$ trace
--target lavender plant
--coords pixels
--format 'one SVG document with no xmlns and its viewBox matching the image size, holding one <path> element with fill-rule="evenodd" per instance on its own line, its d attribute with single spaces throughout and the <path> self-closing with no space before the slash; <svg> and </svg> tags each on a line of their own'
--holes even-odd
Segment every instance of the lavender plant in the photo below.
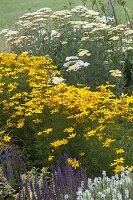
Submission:
<svg viewBox="0 0 133 200">
<path fill-rule="evenodd" d="M 58 162 L 56 168 L 52 167 L 51 171 L 51 175 L 47 175 L 46 171 L 42 170 L 42 172 L 38 174 L 30 173 L 26 175 L 23 175 L 21 181 L 21 189 L 18 195 L 18 199 L 22 200 L 26 198 L 30 200 L 36 199 L 37 200 L 60 200 L 66 199 L 75 200 L 76 198 L 76 193 L 81 182 L 82 181 L 87 184 L 87 177 L 86 179 L 85 169 L 84 171 L 82 167 L 77 171 L 76 171 L 66 162 L 65 161 L 65 166 L 63 167 L 62 168 Z"/>
<path fill-rule="evenodd" d="M 21 159 L 14 151 L 14 150 L 10 148 L 10 149 L 7 148 L 3 151 L 5 152 L 0 153 L 0 167 L 2 168 L 3 172 L 5 175 L 5 176 L 12 186 L 14 186 L 14 187 L 18 185 L 19 184 L 20 174 L 26 173 L 27 172 L 26 167 L 24 163 Z"/>
</svg>

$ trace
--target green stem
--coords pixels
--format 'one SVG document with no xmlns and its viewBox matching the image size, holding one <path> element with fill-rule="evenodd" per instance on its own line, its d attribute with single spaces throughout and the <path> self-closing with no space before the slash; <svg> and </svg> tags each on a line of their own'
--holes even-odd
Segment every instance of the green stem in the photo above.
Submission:
<svg viewBox="0 0 133 200">
<path fill-rule="evenodd" d="M 114 18 L 117 26 L 118 23 L 117 18 L 115 12 L 115 10 L 113 4 L 111 0 L 109 0 L 113 13 Z"/>
<path fill-rule="evenodd" d="M 128 13 L 125 7 L 123 7 L 124 9 L 125 15 L 128 21 L 126 22 L 129 22 L 132 29 L 132 24 Z"/>
</svg>

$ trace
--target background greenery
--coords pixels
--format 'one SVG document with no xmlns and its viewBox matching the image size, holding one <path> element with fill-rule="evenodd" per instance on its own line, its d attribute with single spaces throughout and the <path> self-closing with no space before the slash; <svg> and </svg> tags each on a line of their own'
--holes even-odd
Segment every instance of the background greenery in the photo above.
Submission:
<svg viewBox="0 0 133 200">
<path fill-rule="evenodd" d="M 43 7 L 49 7 L 53 9 L 54 10 L 61 10 L 66 7 L 68 10 L 70 7 L 70 2 L 74 2 L 71 4 L 74 6 L 82 3 L 82 1 L 80 0 L 22 0 L 0 0 L 0 29 L 6 28 L 14 26 L 14 24 L 21 15 L 30 11 L 33 11 Z M 133 12 L 133 1 L 131 0 L 127 0 L 127 5 Z M 118 9 L 118 7 L 116 8 L 118 16 L 122 17 L 122 11 L 120 7 Z M 87 5 L 90 9 L 92 7 L 91 2 L 91 0 L 87 0 Z M 102 0 L 105 1 L 109 1 L 107 0 Z M 124 13 L 123 14 L 124 16 Z"/>
</svg>

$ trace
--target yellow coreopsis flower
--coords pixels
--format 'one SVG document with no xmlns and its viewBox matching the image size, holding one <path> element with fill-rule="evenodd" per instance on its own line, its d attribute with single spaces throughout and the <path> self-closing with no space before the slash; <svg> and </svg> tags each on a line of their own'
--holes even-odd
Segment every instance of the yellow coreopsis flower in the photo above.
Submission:
<svg viewBox="0 0 133 200">
<path fill-rule="evenodd" d="M 42 132 L 45 133 L 47 135 L 53 131 L 53 128 L 48 128 Z"/>
<path fill-rule="evenodd" d="M 64 129 L 64 132 L 72 133 L 74 130 L 74 129 L 75 128 L 72 127 Z"/>
<path fill-rule="evenodd" d="M 52 161 L 54 157 L 55 156 L 51 156 L 51 154 L 48 158 L 48 161 Z"/>
<path fill-rule="evenodd" d="M 66 138 L 70 139 L 75 137 L 76 135 L 76 133 L 71 133 L 73 134 L 68 134 L 70 135 Z"/>
<path fill-rule="evenodd" d="M 115 173 L 119 173 L 126 168 L 123 167 L 125 166 L 119 165 L 118 164 L 114 170 L 113 170 Z"/>
<path fill-rule="evenodd" d="M 21 119 L 18 121 L 17 128 L 21 128 L 25 125 L 24 124 L 25 119 Z"/>
<path fill-rule="evenodd" d="M 99 140 L 102 140 L 103 138 L 102 134 L 101 133 L 97 133 L 99 134 L 96 134 Z"/>
<path fill-rule="evenodd" d="M 5 142 L 10 142 L 11 139 L 12 138 L 7 135 L 5 135 L 3 139 Z"/>
<path fill-rule="evenodd" d="M 75 168 L 75 169 L 79 167 L 79 161 L 76 160 L 76 158 L 72 159 L 73 158 L 68 158 L 67 160 L 70 165 L 74 168 Z"/>
<path fill-rule="evenodd" d="M 105 126 L 103 125 L 101 125 L 96 128 L 96 129 L 100 131 L 104 130 L 105 128 Z"/>
<path fill-rule="evenodd" d="M 59 109 L 57 108 L 54 109 L 49 112 L 52 114 L 59 112 Z"/>
<path fill-rule="evenodd" d="M 39 136 L 43 134 L 47 135 L 52 132 L 53 128 L 49 128 L 47 129 L 46 129 L 43 131 L 38 132 L 37 135 L 39 135 Z"/>
<path fill-rule="evenodd" d="M 18 87 L 15 87 L 19 84 L 15 82 L 16 83 L 11 83 L 7 85 L 7 87 L 9 90 L 8 91 L 10 92 Z"/>
<path fill-rule="evenodd" d="M 116 154 L 120 154 L 125 152 L 122 148 L 121 149 L 117 149 L 115 150 Z"/>
<path fill-rule="evenodd" d="M 87 133 L 85 134 L 84 135 L 85 138 L 90 137 L 95 135 L 96 131 L 97 130 L 92 130 Z"/>
<path fill-rule="evenodd" d="M 103 144 L 103 147 L 110 147 L 110 143 L 114 142 L 115 140 L 110 139 L 112 138 L 107 138 Z"/>
<path fill-rule="evenodd" d="M 111 163 L 110 166 L 114 166 L 119 164 L 124 163 L 124 158 L 120 157 L 122 158 L 119 158 L 115 160 L 114 159 L 114 163 Z"/>
</svg>

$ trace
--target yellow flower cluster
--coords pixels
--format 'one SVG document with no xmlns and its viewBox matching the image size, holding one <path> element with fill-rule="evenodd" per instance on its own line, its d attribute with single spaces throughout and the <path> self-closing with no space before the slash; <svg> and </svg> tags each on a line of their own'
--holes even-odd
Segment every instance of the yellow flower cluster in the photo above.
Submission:
<svg viewBox="0 0 133 200">
<path fill-rule="evenodd" d="M 42 135 L 41 140 L 45 135 L 47 138 L 47 146 L 49 150 L 49 154 L 50 156 L 52 149 L 60 151 L 60 147 L 67 147 L 71 149 L 72 142 L 77 152 L 77 157 L 83 151 L 76 140 L 80 141 L 82 140 L 89 145 L 89 142 L 92 137 L 97 137 L 103 146 L 104 147 L 110 147 L 112 142 L 115 143 L 115 137 L 109 137 L 106 133 L 106 127 L 109 125 L 114 125 L 119 118 L 132 124 L 133 120 L 133 106 L 132 108 L 133 100 L 133 96 L 122 95 L 120 98 L 116 98 L 116 97 L 110 88 L 115 86 L 107 84 L 98 87 L 98 91 L 91 91 L 89 87 L 78 87 L 72 85 L 60 84 L 56 85 L 52 83 L 52 77 L 60 74 L 56 68 L 52 63 L 52 60 L 46 57 L 29 56 L 25 53 L 19 55 L 13 54 L 0 54 L 0 108 L 4 116 L 2 123 L 11 129 L 22 129 L 28 122 L 28 126 L 31 126 L 35 130 L 38 137 Z M 54 121 L 54 123 L 47 124 L 48 122 L 48 114 Z M 12 138 L 6 135 L 3 139 L 7 142 Z M 75 159 L 70 161 L 72 166 L 72 161 L 76 163 L 73 167 L 79 164 Z M 59 124 L 56 129 L 54 129 L 55 122 Z M 49 161 L 52 161 L 54 155 L 48 158 Z M 60 125 L 60 119 L 63 120 L 63 125 Z M 61 116 L 58 121 L 55 118 Z M 117 149 L 116 155 L 120 153 Z M 79 125 L 83 128 L 79 130 Z M 85 152 L 84 158 L 87 154 Z M 44 144 L 43 148 L 45 148 Z"/>
<path fill-rule="evenodd" d="M 35 56 L 30 57 L 25 52 L 19 56 L 15 54 L 7 54 L 1 53 L 0 56 L 0 108 L 3 113 L 6 117 L 6 123 L 6 127 L 15 127 L 19 129 L 23 127 L 25 123 L 26 116 L 30 116 L 34 113 L 41 113 L 42 108 L 38 100 L 40 97 L 39 91 L 41 87 L 44 91 L 48 86 L 50 81 L 51 81 L 53 74 L 58 72 L 55 67 L 52 63 L 52 60 L 42 56 L 39 57 Z M 11 137 L 2 131 L 0 133 L 0 146 L 5 142 L 10 142 Z M 40 119 L 34 119 L 34 123 L 40 121 Z M 38 95 L 38 98 L 35 96 Z M 7 117 L 9 113 L 9 117 Z M 1 121 L 3 121 L 2 119 L 1 117 Z"/>
<path fill-rule="evenodd" d="M 115 169 L 113 171 L 116 173 L 118 173 L 122 171 L 123 170 L 133 170 L 133 166 L 129 166 L 131 167 L 127 166 L 129 165 L 125 166 L 121 165 L 124 164 L 124 160 L 126 160 L 122 157 L 119 158 L 114 160 L 114 162 L 109 165 L 111 166 L 115 166 Z M 122 153 L 124 153 L 124 150 L 123 149 L 120 149 L 116 150 L 116 152 L 117 154 Z"/>
<path fill-rule="evenodd" d="M 118 165 L 117 165 L 113 171 L 116 173 L 119 173 L 124 170 L 133 170 L 133 166 L 128 167 L 130 166 L 126 165 L 128 166 Z"/>
</svg>

